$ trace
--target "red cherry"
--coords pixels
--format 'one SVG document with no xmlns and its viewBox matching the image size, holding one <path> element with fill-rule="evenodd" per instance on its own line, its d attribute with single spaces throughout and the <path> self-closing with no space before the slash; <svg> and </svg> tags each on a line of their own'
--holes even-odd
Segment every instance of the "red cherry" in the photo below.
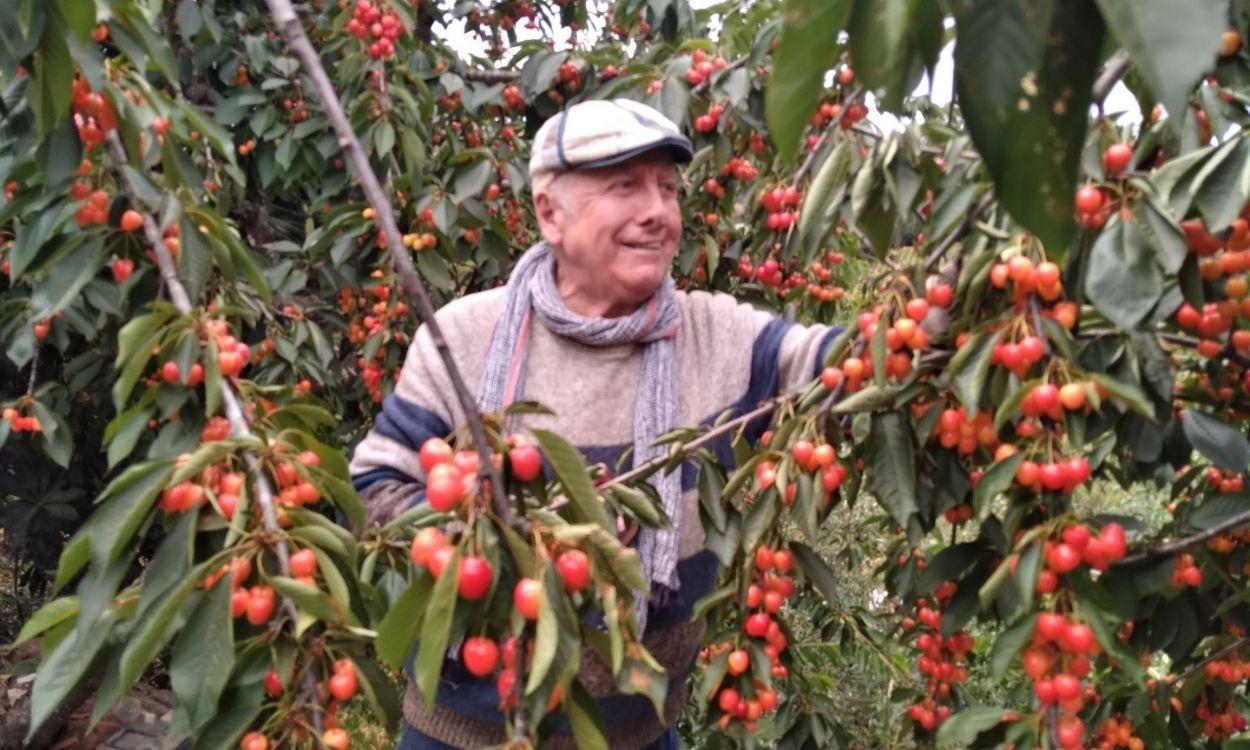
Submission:
<svg viewBox="0 0 1250 750">
<path fill-rule="evenodd" d="M 1076 569 L 1080 563 L 1080 555 L 1072 547 L 1065 543 L 1058 543 L 1046 550 L 1046 566 L 1057 574 L 1061 575 Z"/>
<path fill-rule="evenodd" d="M 765 613 L 755 613 L 747 618 L 744 628 L 747 635 L 754 637 L 763 637 L 767 634 L 769 626 L 773 623 L 771 617 Z"/>
<path fill-rule="evenodd" d="M 440 438 L 430 438 L 423 443 L 419 450 L 419 460 L 423 469 L 428 472 L 436 465 L 452 461 L 454 453 L 450 445 L 444 440 Z"/>
<path fill-rule="evenodd" d="M 282 695 L 284 691 L 284 687 L 281 679 L 278 673 L 271 668 L 265 675 L 263 682 L 265 692 L 272 697 L 277 697 Z"/>
<path fill-rule="evenodd" d="M 133 260 L 121 258 L 115 258 L 110 265 L 110 269 L 115 282 L 119 284 L 123 283 L 132 275 L 135 264 Z"/>
<path fill-rule="evenodd" d="M 420 567 L 425 567 L 430 564 L 431 557 L 437 550 L 447 547 L 446 535 L 438 528 L 428 527 L 420 530 L 413 539 L 411 547 L 411 558 L 414 564 Z"/>
<path fill-rule="evenodd" d="M 126 210 L 123 214 L 120 221 L 120 225 L 123 230 L 129 232 L 137 231 L 143 224 L 143 219 L 141 214 L 133 210 Z"/>
<path fill-rule="evenodd" d="M 310 549 L 302 549 L 291 555 L 289 559 L 290 566 L 290 570 L 293 576 L 298 577 L 310 576 L 314 575 L 317 569 L 317 560 L 314 552 Z"/>
<path fill-rule="evenodd" d="M 762 571 L 767 571 L 773 567 L 773 551 L 762 545 L 755 551 L 754 564 L 756 569 Z"/>
<path fill-rule="evenodd" d="M 337 701 L 344 702 L 350 700 L 354 695 L 357 689 L 357 679 L 354 669 L 350 671 L 346 670 L 337 673 L 332 676 L 329 681 L 329 690 L 331 694 Z"/>
<path fill-rule="evenodd" d="M 469 672 L 478 677 L 483 677 L 493 673 L 498 663 L 500 654 L 498 646 L 494 640 L 484 637 L 474 636 L 466 639 L 462 651 L 462 659 Z"/>
<path fill-rule="evenodd" d="M 511 449 L 508 454 L 514 476 L 521 482 L 529 482 L 534 480 L 541 474 L 542 461 L 540 452 L 533 445 L 521 444 Z"/>
<path fill-rule="evenodd" d="M 167 361 L 162 366 L 161 374 L 163 380 L 167 383 L 177 383 L 181 378 L 181 374 L 179 365 L 172 361 Z"/>
<path fill-rule="evenodd" d="M 580 591 L 590 584 L 590 566 L 589 559 L 585 553 L 580 550 L 568 550 L 558 557 L 556 563 L 557 570 L 561 576 L 565 589 L 570 592 Z"/>
<path fill-rule="evenodd" d="M 721 690 L 718 696 L 717 706 L 724 712 L 728 714 L 733 712 L 740 700 L 740 696 L 735 689 L 727 687 Z"/>
<path fill-rule="evenodd" d="M 1127 144 L 1117 143 L 1107 147 L 1102 156 L 1104 168 L 1108 176 L 1117 175 L 1129 167 L 1133 157 L 1133 148 Z"/>
<path fill-rule="evenodd" d="M 1058 389 L 1055 385 L 1048 383 L 1042 383 L 1034 388 L 1031 393 L 1033 405 L 1039 414 L 1043 414 L 1052 410 L 1059 402 L 1059 393 Z"/>
<path fill-rule="evenodd" d="M 249 594 L 246 608 L 247 620 L 253 625 L 262 625 L 270 619 L 275 607 L 275 595 L 273 589 L 267 586 L 257 586 L 252 588 Z"/>
<path fill-rule="evenodd" d="M 533 621 L 538 619 L 540 607 L 540 600 L 543 594 L 541 581 L 529 578 L 521 578 L 514 588 L 514 607 L 525 619 Z"/>
<path fill-rule="evenodd" d="M 428 562 L 428 570 L 435 579 L 439 578 L 444 568 L 450 561 L 455 553 L 455 548 L 450 545 L 446 545 L 434 551 L 430 556 Z"/>
<path fill-rule="evenodd" d="M 1075 208 L 1078 213 L 1087 214 L 1093 214 L 1099 211 L 1103 206 L 1105 198 L 1103 193 L 1099 188 L 1091 186 L 1085 186 L 1078 190 L 1075 197 Z"/>
<path fill-rule="evenodd" d="M 953 300 L 954 290 L 949 284 L 938 284 L 928 289 L 926 296 L 927 301 L 933 306 L 944 308 L 948 307 Z"/>
<path fill-rule="evenodd" d="M 791 454 L 800 467 L 807 468 L 810 464 L 815 447 L 811 441 L 803 440 L 795 442 L 791 447 Z"/>
<path fill-rule="evenodd" d="M 460 563 L 460 574 L 458 588 L 460 597 L 467 600 L 474 601 L 482 599 L 488 592 L 491 585 L 493 574 L 491 567 L 484 559 L 474 556 L 463 557 Z"/>
<path fill-rule="evenodd" d="M 1042 612 L 1038 617 L 1035 627 L 1035 632 L 1038 638 L 1042 641 L 1057 641 L 1066 630 L 1068 624 L 1065 618 L 1061 614 L 1050 612 Z"/>
<path fill-rule="evenodd" d="M 750 662 L 749 654 L 744 649 L 737 649 L 730 653 L 728 660 L 728 670 L 730 674 L 735 676 L 743 674 L 749 668 Z"/>
<path fill-rule="evenodd" d="M 440 463 L 430 469 L 427 476 L 426 493 L 427 501 L 434 510 L 444 512 L 451 510 L 460 504 L 465 495 L 464 478 L 460 470 L 450 463 Z"/>
<path fill-rule="evenodd" d="M 906 315 L 911 319 L 919 323 L 925 319 L 929 309 L 929 302 L 923 298 L 913 298 L 907 302 L 905 309 Z"/>
<path fill-rule="evenodd" d="M 1066 626 L 1059 639 L 1059 644 L 1062 649 L 1070 653 L 1089 653 L 1095 642 L 1092 630 L 1087 624 L 1075 623 Z"/>
</svg>

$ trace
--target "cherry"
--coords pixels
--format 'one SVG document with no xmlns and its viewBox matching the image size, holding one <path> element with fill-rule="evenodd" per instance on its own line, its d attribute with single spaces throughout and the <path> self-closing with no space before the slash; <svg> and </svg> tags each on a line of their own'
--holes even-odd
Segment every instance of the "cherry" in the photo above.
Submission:
<svg viewBox="0 0 1250 750">
<path fill-rule="evenodd" d="M 329 683 L 329 690 L 336 700 L 343 702 L 350 700 L 354 695 L 357 689 L 357 679 L 354 669 L 339 671 L 330 678 Z"/>
<path fill-rule="evenodd" d="M 719 708 L 726 713 L 732 713 L 741 699 L 736 690 L 727 686 L 719 692 L 717 704 Z"/>
<path fill-rule="evenodd" d="M 1104 168 L 1109 177 L 1117 175 L 1129 167 L 1133 157 L 1133 148 L 1127 144 L 1118 143 L 1110 145 L 1103 153 L 1102 158 Z"/>
<path fill-rule="evenodd" d="M 1085 186 L 1078 190 L 1075 197 L 1075 205 L 1077 213 L 1086 214 L 1093 214 L 1098 212 L 1103 207 L 1105 198 L 1103 193 L 1099 188 L 1091 186 Z"/>
<path fill-rule="evenodd" d="M 1057 641 L 1066 630 L 1068 624 L 1066 620 L 1062 615 L 1051 612 L 1042 612 L 1038 617 L 1035 627 L 1035 632 L 1038 638 L 1042 641 Z"/>
<path fill-rule="evenodd" d="M 928 289 L 926 296 L 927 301 L 933 306 L 941 308 L 947 308 L 953 300 L 954 292 L 953 288 L 948 284 L 938 284 Z"/>
<path fill-rule="evenodd" d="M 498 663 L 500 654 L 498 646 L 492 639 L 479 636 L 474 636 L 466 639 L 462 651 L 462 659 L 469 672 L 478 677 L 483 677 L 493 673 Z"/>
<path fill-rule="evenodd" d="M 482 599 L 490 589 L 493 573 L 489 563 L 477 556 L 468 556 L 461 559 L 458 587 L 460 597 L 467 600 L 474 601 Z"/>
<path fill-rule="evenodd" d="M 1095 643 L 1092 629 L 1088 625 L 1080 623 L 1074 623 L 1066 626 L 1059 639 L 1059 646 L 1069 653 L 1088 653 Z"/>
<path fill-rule="evenodd" d="M 314 552 L 310 549 L 301 549 L 290 556 L 290 569 L 293 576 L 298 577 L 313 576 L 317 569 L 317 559 Z"/>
<path fill-rule="evenodd" d="M 438 550 L 447 547 L 446 535 L 439 529 L 431 527 L 420 529 L 413 539 L 411 547 L 411 558 L 414 564 L 420 567 L 426 567 L 430 562 L 431 556 Z"/>
<path fill-rule="evenodd" d="M 444 440 L 440 438 L 430 438 L 423 443 L 419 450 L 418 455 L 421 467 L 427 472 L 431 471 L 436 465 L 451 462 L 454 453 L 450 445 Z"/>
<path fill-rule="evenodd" d="M 564 552 L 557 558 L 556 567 L 562 579 L 565 589 L 570 592 L 575 592 L 586 588 L 590 581 L 590 566 L 589 559 L 583 551 L 574 549 Z"/>
<path fill-rule="evenodd" d="M 428 562 L 428 569 L 432 576 L 436 579 L 440 577 L 442 571 L 451 560 L 455 553 L 455 548 L 450 545 L 446 545 L 434 551 L 430 556 Z"/>
<path fill-rule="evenodd" d="M 773 624 L 770 616 L 765 613 L 755 613 L 747 618 L 744 627 L 745 631 L 749 636 L 762 638 L 767 634 L 769 626 Z"/>
<path fill-rule="evenodd" d="M 742 649 L 736 649 L 728 656 L 728 670 L 730 674 L 737 676 L 746 672 L 750 664 L 750 658 L 748 652 Z"/>
<path fill-rule="evenodd" d="M 508 454 L 512 469 L 513 476 L 522 482 L 530 482 L 534 480 L 540 475 L 542 466 L 541 455 L 535 446 L 527 444 L 521 444 L 511 449 Z"/>
<path fill-rule="evenodd" d="M 540 608 L 540 602 L 543 591 L 541 582 L 531 578 L 521 578 L 514 588 L 513 602 L 516 609 L 525 619 L 533 621 L 538 619 Z"/>
<path fill-rule="evenodd" d="M 163 380 L 167 383 L 177 383 L 181 378 L 181 373 L 178 363 L 171 361 L 167 361 L 162 366 L 161 375 Z"/>
<path fill-rule="evenodd" d="M 119 284 L 123 283 L 132 275 L 135 265 L 133 260 L 121 258 L 114 258 L 110 265 L 110 269 L 115 282 Z"/>
<path fill-rule="evenodd" d="M 246 606 L 247 620 L 253 625 L 262 625 L 270 619 L 275 607 L 275 595 L 273 589 L 267 586 L 256 586 L 251 589 Z"/>
<path fill-rule="evenodd" d="M 426 491 L 426 500 L 435 511 L 445 512 L 451 510 L 460 504 L 465 495 L 464 478 L 462 472 L 450 463 L 440 463 L 430 469 L 427 476 Z"/>
<path fill-rule="evenodd" d="M 240 743 L 240 750 L 269 750 L 269 739 L 263 734 L 259 732 L 250 732 L 243 737 Z"/>
<path fill-rule="evenodd" d="M 1061 542 L 1050 547 L 1045 551 L 1046 566 L 1057 574 L 1061 575 L 1076 569 L 1080 563 L 1080 554 L 1069 545 Z"/>
<path fill-rule="evenodd" d="M 143 219 L 141 214 L 134 210 L 126 210 L 123 214 L 120 221 L 120 225 L 123 230 L 129 232 L 137 231 L 143 224 Z"/>
<path fill-rule="evenodd" d="M 346 730 L 339 727 L 335 727 L 324 730 L 321 740 L 323 746 L 329 750 L 348 750 L 350 741 L 350 737 Z"/>
<path fill-rule="evenodd" d="M 271 669 L 265 675 L 263 682 L 265 692 L 272 697 L 278 697 L 282 695 L 284 691 L 284 687 L 281 678 L 275 670 Z"/>
</svg>

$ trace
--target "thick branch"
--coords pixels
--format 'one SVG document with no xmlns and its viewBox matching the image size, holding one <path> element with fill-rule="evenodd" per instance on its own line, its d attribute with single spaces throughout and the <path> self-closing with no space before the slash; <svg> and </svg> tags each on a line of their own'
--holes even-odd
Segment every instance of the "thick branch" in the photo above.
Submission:
<svg viewBox="0 0 1250 750">
<path fill-rule="evenodd" d="M 164 244 L 160 229 L 152 215 L 146 210 L 139 211 L 142 204 L 124 168 L 129 162 L 123 144 L 115 131 L 108 131 L 106 143 L 116 179 L 131 206 L 142 215 L 144 236 L 152 248 L 162 278 L 174 304 L 184 314 L 191 313 L 193 308 L 190 298 L 178 275 L 174 261 Z M 272 489 L 262 467 L 260 459 L 253 452 L 247 452 L 245 458 L 253 477 L 253 484 L 262 513 L 262 524 L 269 538 L 273 541 L 280 572 L 284 577 L 290 577 L 289 552 L 277 520 Z M 223 379 L 220 391 L 221 399 L 230 427 L 231 437 L 240 437 L 251 434 L 249 423 L 239 403 L 236 392 L 228 379 Z M 310 704 L 317 704 L 315 678 L 309 670 L 306 674 L 304 689 Z M 283 610 L 292 623 L 297 621 L 300 612 L 290 599 L 282 598 Z M 321 715 L 314 712 L 311 719 L 319 737 L 322 728 Z"/>
<path fill-rule="evenodd" d="M 1189 548 L 1243 526 L 1250 525 L 1250 510 L 1229 518 L 1216 526 L 1190 536 L 1184 537 L 1151 549 L 1144 550 L 1125 557 L 1113 564 L 1118 566 L 1129 565 L 1161 559 L 1184 551 Z"/>
<path fill-rule="evenodd" d="M 403 289 L 412 298 L 443 363 L 460 405 L 479 456 L 479 479 L 489 483 L 495 513 L 505 522 L 523 533 L 528 525 L 514 514 L 503 491 L 503 484 L 491 458 L 491 451 L 477 404 L 455 362 L 435 316 L 435 309 L 425 286 L 413 268 L 412 260 L 403 244 L 390 201 L 384 193 L 361 144 L 346 116 L 332 84 L 296 13 L 289 0 L 265 0 L 289 47 L 300 61 L 334 130 L 351 168 L 356 173 L 369 205 L 373 208 L 386 240 L 393 267 L 400 277 Z"/>
</svg>

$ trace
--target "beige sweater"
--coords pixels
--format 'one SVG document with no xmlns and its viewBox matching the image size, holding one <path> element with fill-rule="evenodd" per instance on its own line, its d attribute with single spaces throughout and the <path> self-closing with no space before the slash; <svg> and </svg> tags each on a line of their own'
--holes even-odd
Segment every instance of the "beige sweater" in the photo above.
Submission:
<svg viewBox="0 0 1250 750">
<path fill-rule="evenodd" d="M 724 294 L 677 292 L 682 324 L 676 337 L 679 424 L 694 425 L 712 420 L 729 407 L 745 412 L 767 398 L 802 387 L 817 374 L 824 349 L 837 329 L 793 326 Z M 528 345 L 525 400 L 539 401 L 555 414 L 524 416 L 522 426 L 552 429 L 580 448 L 590 462 L 603 462 L 615 469 L 617 459 L 633 445 L 633 416 L 643 348 L 635 344 L 593 348 L 552 334 L 536 321 Z M 666 715 L 661 722 L 645 698 L 617 694 L 612 677 L 597 659 L 588 658 L 578 679 L 598 699 L 613 749 L 628 750 L 647 746 L 665 731 L 684 702 L 684 681 L 697 655 L 703 622 L 690 622 L 691 605 L 714 587 L 719 563 L 705 547 L 692 464 L 682 468 L 684 505 L 679 525 L 679 597 L 662 611 L 652 610 L 643 643 L 668 671 L 671 680 Z M 351 464 L 352 479 L 364 498 L 370 522 L 384 522 L 424 496 L 419 493 L 424 477 L 415 452 L 427 437 L 447 435 L 464 417 L 425 327 L 420 328 L 410 348 L 395 393 L 387 398 L 374 427 L 356 449 Z M 469 748 L 499 743 L 505 738 L 493 682 L 473 679 L 457 662 L 447 661 L 434 712 L 426 711 L 411 684 L 405 702 L 405 719 L 422 732 L 452 746 Z M 492 331 L 504 301 L 503 287 L 458 299 L 438 311 L 438 319 L 456 362 L 471 390 L 475 393 Z M 714 448 L 727 464 L 732 462 L 727 440 Z M 559 735 L 549 747 L 573 747 L 569 735 Z"/>
</svg>

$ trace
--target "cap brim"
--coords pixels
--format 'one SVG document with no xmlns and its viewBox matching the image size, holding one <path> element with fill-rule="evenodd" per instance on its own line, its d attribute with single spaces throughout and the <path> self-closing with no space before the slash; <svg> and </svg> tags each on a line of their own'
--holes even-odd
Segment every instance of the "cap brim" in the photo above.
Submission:
<svg viewBox="0 0 1250 750">
<path fill-rule="evenodd" d="M 667 136 L 659 140 L 605 158 L 570 165 L 569 169 L 575 170 L 592 169 L 620 164 L 635 157 L 654 150 L 661 149 L 667 150 L 673 158 L 675 163 L 689 163 L 693 158 L 693 152 L 688 141 L 683 136 Z"/>
</svg>

